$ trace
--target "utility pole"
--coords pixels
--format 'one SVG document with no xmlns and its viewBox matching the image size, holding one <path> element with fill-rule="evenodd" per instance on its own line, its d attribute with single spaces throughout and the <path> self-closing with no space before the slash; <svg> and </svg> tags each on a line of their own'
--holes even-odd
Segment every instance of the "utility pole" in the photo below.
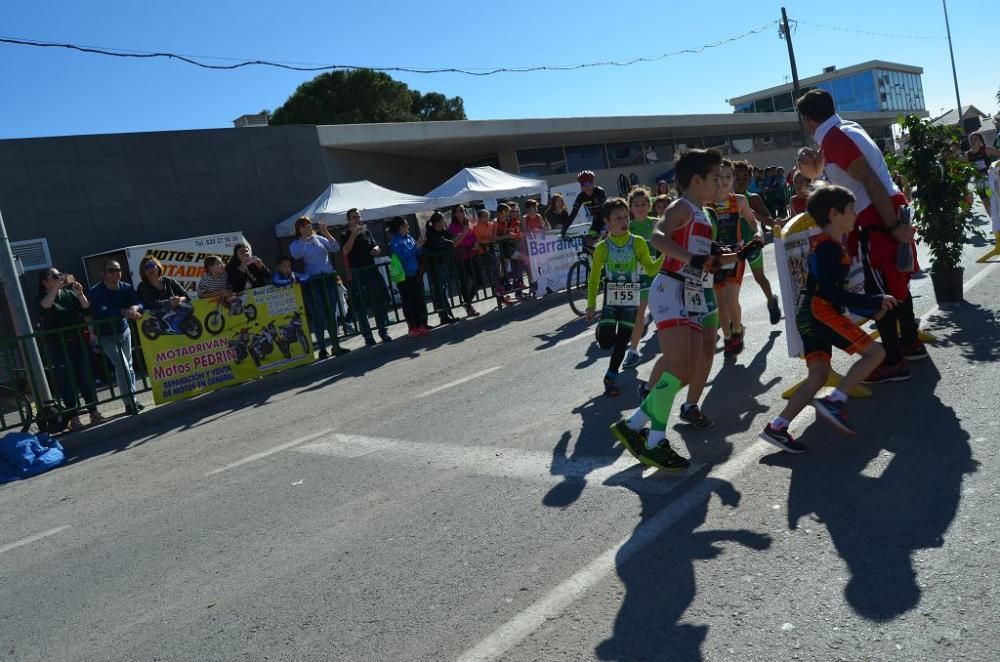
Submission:
<svg viewBox="0 0 1000 662">
<path fill-rule="evenodd" d="M 45 374 L 43 364 L 36 340 L 31 334 L 33 333 L 25 300 L 19 283 L 17 270 L 1 212 L 0 214 L 0 280 L 4 289 L 14 328 L 15 335 L 19 337 L 18 345 L 27 369 L 35 400 L 36 408 L 53 399 Z"/>
<path fill-rule="evenodd" d="M 789 58 L 792 76 L 793 94 L 793 104 L 797 101 L 801 92 L 791 34 L 789 23 L 785 7 L 781 7 L 781 20 L 779 32 L 786 42 Z M 807 137 L 802 122 L 801 116 L 798 116 L 799 131 L 804 145 L 807 141 Z"/>
<path fill-rule="evenodd" d="M 962 120 L 962 107 L 960 97 L 959 88 L 951 35 L 946 0 L 942 0 L 944 11 L 951 63 L 956 96 L 958 124 L 962 127 L 964 134 L 964 126 Z"/>
</svg>

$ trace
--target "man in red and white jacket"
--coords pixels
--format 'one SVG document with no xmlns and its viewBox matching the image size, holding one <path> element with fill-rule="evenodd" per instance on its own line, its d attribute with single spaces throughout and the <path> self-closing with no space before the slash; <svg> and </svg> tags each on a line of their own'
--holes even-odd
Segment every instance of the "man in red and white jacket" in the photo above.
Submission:
<svg viewBox="0 0 1000 662">
<path fill-rule="evenodd" d="M 864 382 L 871 383 L 908 380 L 910 373 L 905 361 L 926 358 L 928 353 L 918 338 L 918 327 L 909 290 L 910 271 L 917 269 L 913 226 L 900 223 L 900 210 L 908 205 L 906 198 L 894 183 L 881 152 L 861 126 L 837 116 L 832 96 L 824 90 L 812 90 L 797 100 L 797 108 L 807 131 L 812 134 L 820 150 L 802 149 L 796 163 L 805 176 L 815 178 L 824 172 L 831 183 L 848 188 L 854 194 L 857 226 L 848 243 L 854 253 L 860 247 L 866 278 L 866 289 L 869 294 L 890 294 L 900 302 L 897 307 L 876 322 L 886 354 L 885 360 Z M 900 266 L 901 245 L 908 247 L 910 268 Z"/>
</svg>

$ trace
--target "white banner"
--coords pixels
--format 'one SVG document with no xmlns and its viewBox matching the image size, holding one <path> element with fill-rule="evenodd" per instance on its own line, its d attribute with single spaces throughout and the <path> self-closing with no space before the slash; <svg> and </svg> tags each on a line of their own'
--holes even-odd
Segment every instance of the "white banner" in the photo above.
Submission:
<svg viewBox="0 0 1000 662">
<path fill-rule="evenodd" d="M 989 211 L 992 219 L 992 229 L 994 233 L 1000 232 L 1000 165 L 996 165 L 989 170 L 989 182 L 992 193 L 990 197 L 990 207 Z"/>
<path fill-rule="evenodd" d="M 225 263 L 232 257 L 234 245 L 241 244 L 251 247 L 241 232 L 231 232 L 129 247 L 124 249 L 133 283 L 137 285 L 142 282 L 139 266 L 142 260 L 148 255 L 157 258 L 163 265 L 164 275 L 175 280 L 188 291 L 191 298 L 197 298 L 196 290 L 198 281 L 204 273 L 204 259 L 210 255 L 218 255 Z"/>
<path fill-rule="evenodd" d="M 820 229 L 807 212 L 794 217 L 783 226 L 780 237 L 774 240 L 775 257 L 784 316 L 788 355 L 793 358 L 803 355 L 803 345 L 797 324 L 797 313 L 800 296 L 805 287 L 808 274 L 808 259 L 811 252 L 811 238 L 821 233 Z M 857 293 L 864 293 L 864 275 L 863 266 L 859 258 L 853 258 L 848 277 L 848 290 Z M 860 324 L 865 320 L 848 312 L 847 315 Z"/>
<path fill-rule="evenodd" d="M 569 267 L 577 260 L 582 244 L 582 237 L 573 237 L 561 238 L 558 229 L 535 233 L 528 233 L 525 237 L 527 255 L 533 279 L 538 285 L 537 291 L 539 296 L 560 291 L 566 288 Z"/>
</svg>

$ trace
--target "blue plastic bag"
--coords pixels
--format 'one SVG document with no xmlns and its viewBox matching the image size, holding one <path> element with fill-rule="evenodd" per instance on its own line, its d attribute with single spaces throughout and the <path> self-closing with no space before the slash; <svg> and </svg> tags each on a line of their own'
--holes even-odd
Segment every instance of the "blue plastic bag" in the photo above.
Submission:
<svg viewBox="0 0 1000 662">
<path fill-rule="evenodd" d="M 0 438 L 0 483 L 36 475 L 57 467 L 65 461 L 65 453 L 63 447 L 44 433 L 35 434 L 16 432 L 11 432 Z"/>
</svg>

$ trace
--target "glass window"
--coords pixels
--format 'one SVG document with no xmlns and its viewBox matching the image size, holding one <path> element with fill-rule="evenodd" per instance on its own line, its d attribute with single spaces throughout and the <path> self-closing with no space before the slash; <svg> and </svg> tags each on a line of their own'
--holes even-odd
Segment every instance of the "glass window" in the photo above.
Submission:
<svg viewBox="0 0 1000 662">
<path fill-rule="evenodd" d="M 752 135 L 747 134 L 730 137 L 730 143 L 733 154 L 744 154 L 753 150 L 753 142 Z"/>
<path fill-rule="evenodd" d="M 772 97 L 768 97 L 763 99 L 757 100 L 754 104 L 755 112 L 774 112 L 774 103 Z"/>
<path fill-rule="evenodd" d="M 577 172 L 585 170 L 594 170 L 607 169 L 608 165 L 605 148 L 605 144 L 596 144 L 592 145 L 565 146 L 566 160 L 566 166 L 570 172 Z"/>
<path fill-rule="evenodd" d="M 754 112 L 754 107 L 753 102 L 744 102 L 739 104 L 734 107 L 734 112 L 741 113 Z"/>
<path fill-rule="evenodd" d="M 833 93 L 835 104 L 838 110 L 851 111 L 856 110 L 856 106 L 852 80 L 850 76 L 843 76 L 832 81 Z"/>
<path fill-rule="evenodd" d="M 753 151 L 770 151 L 775 149 L 772 133 L 760 133 L 758 134 L 753 134 Z"/>
<path fill-rule="evenodd" d="M 704 145 L 706 149 L 714 149 L 720 151 L 725 155 L 730 153 L 729 142 L 727 136 L 708 136 L 703 139 Z"/>
<path fill-rule="evenodd" d="M 776 112 L 787 112 L 795 110 L 792 97 L 792 93 L 786 93 L 784 94 L 776 95 L 774 98 L 774 107 Z"/>
<path fill-rule="evenodd" d="M 672 162 L 674 153 L 674 144 L 672 140 L 661 140 L 657 141 L 644 141 L 644 150 L 647 163 L 651 164 Z"/>
<path fill-rule="evenodd" d="M 703 149 L 705 145 L 701 137 L 691 137 L 689 138 L 680 138 L 676 140 L 675 157 L 675 161 L 684 152 L 690 149 Z"/>
<path fill-rule="evenodd" d="M 622 143 L 608 144 L 607 147 L 610 167 L 627 167 L 645 164 L 643 149 L 641 143 L 636 142 L 634 143 Z"/>
<path fill-rule="evenodd" d="M 852 77 L 857 110 L 866 111 L 878 111 L 880 108 L 877 96 L 874 78 L 874 73 L 870 71 L 854 73 Z"/>
<path fill-rule="evenodd" d="M 567 171 L 566 160 L 562 147 L 551 147 L 545 148 L 516 150 L 519 167 L 519 173 L 524 176 L 541 177 L 548 175 L 565 174 Z"/>
</svg>

